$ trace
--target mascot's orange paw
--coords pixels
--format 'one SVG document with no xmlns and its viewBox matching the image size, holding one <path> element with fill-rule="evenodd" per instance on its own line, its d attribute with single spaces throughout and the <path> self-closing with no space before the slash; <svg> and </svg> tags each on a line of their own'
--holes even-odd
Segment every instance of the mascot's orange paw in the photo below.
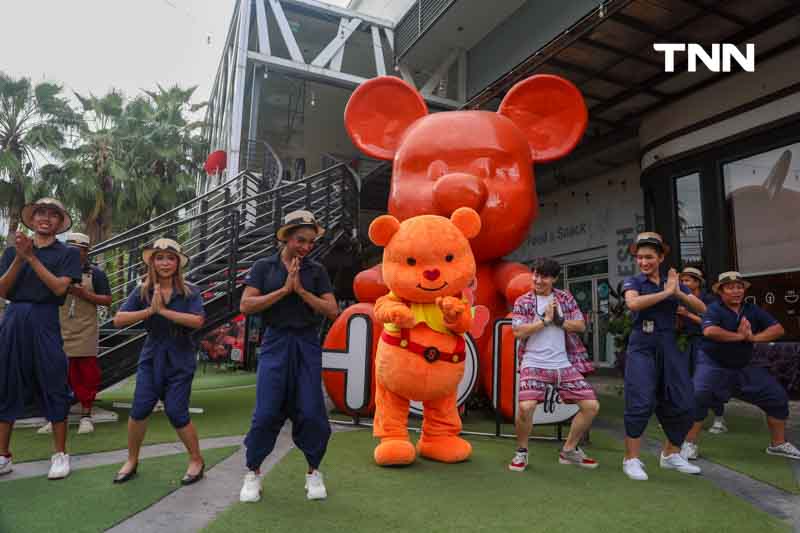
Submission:
<svg viewBox="0 0 800 533">
<path fill-rule="evenodd" d="M 385 466 L 408 465 L 414 462 L 416 458 L 416 450 L 409 440 L 384 439 L 374 450 L 374 458 L 376 463 L 381 466 Z"/>
<path fill-rule="evenodd" d="M 423 434 L 417 444 L 417 450 L 421 456 L 434 460 L 447 463 L 454 463 L 464 461 L 470 457 L 472 450 L 471 444 L 462 438 L 455 436 L 449 436 L 427 437 Z"/>
</svg>

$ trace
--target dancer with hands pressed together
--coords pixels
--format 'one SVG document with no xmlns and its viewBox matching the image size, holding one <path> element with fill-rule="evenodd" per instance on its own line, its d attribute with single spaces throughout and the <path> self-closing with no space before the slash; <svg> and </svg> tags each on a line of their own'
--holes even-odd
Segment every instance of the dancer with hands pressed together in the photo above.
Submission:
<svg viewBox="0 0 800 533">
<path fill-rule="evenodd" d="M 660 467 L 690 474 L 699 474 L 702 470 L 685 459 L 678 453 L 693 422 L 694 397 L 689 369 L 688 354 L 677 349 L 675 324 L 678 305 L 683 305 L 695 313 L 705 313 L 705 304 L 680 283 L 677 272 L 673 269 L 664 272 L 661 267 L 669 248 L 658 233 L 647 232 L 639 234 L 629 250 L 635 257 L 640 273 L 624 280 L 623 291 L 626 304 L 632 313 L 633 324 L 626 355 L 624 384 L 625 396 L 625 456 L 623 462 L 623 471 L 631 480 L 648 480 L 643 463 L 639 458 L 642 435 L 651 416 L 655 413 L 667 437 L 660 458 Z"/>
<path fill-rule="evenodd" d="M 191 332 L 202 327 L 205 318 L 200 291 L 185 282 L 181 271 L 188 263 L 188 257 L 182 253 L 179 243 L 163 237 L 143 251 L 143 261 L 148 265 L 148 273 L 143 283 L 133 291 L 114 318 L 115 327 L 123 327 L 142 321 L 148 333 L 139 361 L 133 403 L 128 424 L 128 459 L 114 479 L 114 483 L 125 483 L 137 474 L 140 449 L 145 436 L 148 418 L 159 400 L 163 401 L 166 415 L 189 453 L 189 462 L 185 476 L 181 480 L 181 485 L 190 485 L 203 478 L 205 465 L 200 450 L 197 433 L 189 415 L 189 403 L 196 364 L 196 347 Z"/>
</svg>

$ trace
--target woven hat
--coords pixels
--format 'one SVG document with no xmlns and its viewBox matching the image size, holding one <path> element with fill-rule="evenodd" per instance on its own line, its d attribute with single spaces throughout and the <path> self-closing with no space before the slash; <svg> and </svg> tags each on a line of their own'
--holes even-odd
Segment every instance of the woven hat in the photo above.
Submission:
<svg viewBox="0 0 800 533">
<path fill-rule="evenodd" d="M 62 218 L 62 222 L 56 232 L 58 234 L 68 231 L 72 225 L 72 220 L 61 202 L 53 198 L 44 197 L 32 203 L 26 204 L 23 208 L 21 214 L 22 221 L 25 226 L 34 231 L 33 216 L 37 209 L 41 207 L 45 207 L 53 209 L 59 212 Z"/>
<path fill-rule="evenodd" d="M 693 267 L 685 267 L 680 274 L 683 275 L 688 275 L 694 277 L 702 284 L 706 283 L 702 272 L 700 269 Z"/>
<path fill-rule="evenodd" d="M 89 249 L 90 247 L 90 240 L 89 236 L 82 233 L 72 232 L 68 234 L 66 240 L 66 244 L 78 247 Z"/>
<path fill-rule="evenodd" d="M 653 232 L 643 232 L 638 234 L 634 242 L 629 245 L 629 251 L 631 255 L 635 255 L 637 252 L 639 247 L 644 246 L 652 246 L 661 250 L 664 254 L 668 254 L 671 248 L 668 244 L 664 243 L 663 239 L 660 234 Z"/>
<path fill-rule="evenodd" d="M 291 230 L 298 227 L 310 227 L 316 230 L 316 239 L 323 235 L 325 231 L 317 222 L 313 213 L 306 210 L 296 210 L 285 215 L 283 224 L 278 229 L 276 233 L 277 239 L 282 242 L 286 242 L 287 238 L 287 233 Z"/>
<path fill-rule="evenodd" d="M 720 288 L 725 285 L 731 283 L 737 282 L 738 283 L 743 283 L 745 290 L 751 286 L 751 283 L 745 280 L 739 272 L 735 271 L 722 272 L 724 273 L 719 274 L 718 281 L 713 284 L 712 288 L 713 292 L 718 293 Z"/>
<path fill-rule="evenodd" d="M 152 254 L 159 251 L 166 251 L 171 252 L 178 256 L 180 260 L 180 267 L 183 268 L 189 263 L 189 257 L 183 253 L 180 244 L 173 240 L 168 238 L 161 238 L 156 240 L 153 244 L 142 251 L 142 258 L 145 263 L 149 263 Z"/>
</svg>

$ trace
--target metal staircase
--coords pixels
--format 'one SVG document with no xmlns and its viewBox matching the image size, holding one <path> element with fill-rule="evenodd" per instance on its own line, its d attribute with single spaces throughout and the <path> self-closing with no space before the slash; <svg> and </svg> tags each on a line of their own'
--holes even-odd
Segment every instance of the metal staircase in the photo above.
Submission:
<svg viewBox="0 0 800 533">
<path fill-rule="evenodd" d="M 281 170 L 279 165 L 265 164 L 259 175 L 247 170 L 166 213 L 97 245 L 89 256 L 105 270 L 111 284 L 113 304 L 101 317 L 100 354 L 99 360 L 102 371 L 102 390 L 133 374 L 145 336 L 141 323 L 115 330 L 110 320 L 147 270 L 141 259 L 141 251 L 160 237 L 167 236 L 180 242 L 190 261 L 185 271 L 186 278 L 202 291 L 207 318 L 204 327 L 195 333 L 198 337 L 239 314 L 238 306 L 246 273 L 255 261 L 278 251 L 275 233 L 285 213 L 297 209 L 309 209 L 327 230 L 310 256 L 324 263 L 324 257 L 334 249 L 351 249 L 358 246 L 359 178 L 345 163 L 336 164 L 320 172 L 289 183 L 280 182 Z"/>
</svg>

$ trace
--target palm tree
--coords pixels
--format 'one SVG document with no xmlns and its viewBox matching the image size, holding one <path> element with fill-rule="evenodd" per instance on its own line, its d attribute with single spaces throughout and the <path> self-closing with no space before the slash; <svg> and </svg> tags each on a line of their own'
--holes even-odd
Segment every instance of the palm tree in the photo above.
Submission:
<svg viewBox="0 0 800 533">
<path fill-rule="evenodd" d="M 30 185 L 32 171 L 36 170 L 38 162 L 57 155 L 64 144 L 66 133 L 77 125 L 77 118 L 66 99 L 61 96 L 62 87 L 57 84 L 46 82 L 35 85 L 27 78 L 14 79 L 0 72 L 0 213 L 8 217 L 7 243 L 11 241 L 19 225 L 21 210 L 26 202 L 26 187 Z"/>
</svg>

